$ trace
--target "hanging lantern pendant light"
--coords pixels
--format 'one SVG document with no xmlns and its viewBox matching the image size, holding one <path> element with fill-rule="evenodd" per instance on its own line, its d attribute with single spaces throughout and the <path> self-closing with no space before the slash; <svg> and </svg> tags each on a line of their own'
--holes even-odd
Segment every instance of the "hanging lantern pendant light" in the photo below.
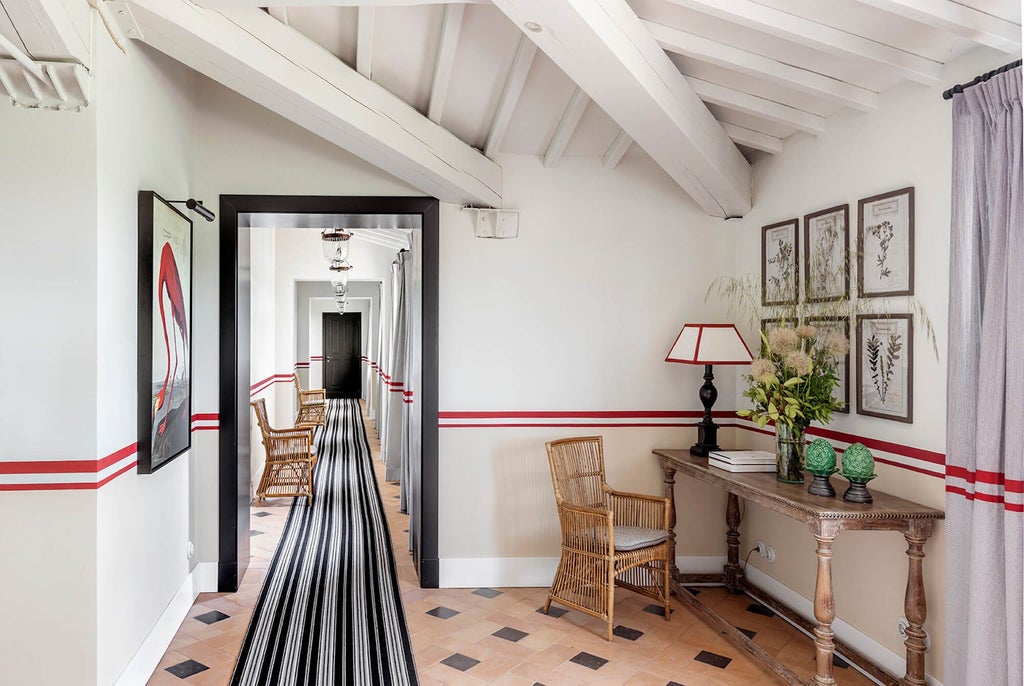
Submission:
<svg viewBox="0 0 1024 686">
<path fill-rule="evenodd" d="M 347 260 L 352 233 L 342 228 L 333 228 L 331 229 L 324 229 L 321 234 L 323 255 L 326 260 L 333 265 L 335 263 L 344 262 Z"/>
</svg>

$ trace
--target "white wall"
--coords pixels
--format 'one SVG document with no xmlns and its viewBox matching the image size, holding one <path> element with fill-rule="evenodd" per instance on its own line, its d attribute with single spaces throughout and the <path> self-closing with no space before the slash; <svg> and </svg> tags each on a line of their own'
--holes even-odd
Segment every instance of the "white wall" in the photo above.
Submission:
<svg viewBox="0 0 1024 686">
<path fill-rule="evenodd" d="M 759 274 L 761 226 L 844 203 L 850 203 L 851 257 L 856 258 L 857 199 L 908 186 L 915 186 L 915 294 L 934 324 L 939 354 L 937 359 L 918 318 L 914 338 L 914 420 L 913 425 L 856 415 L 855 350 L 851 357 L 851 414 L 836 414 L 829 428 L 854 435 L 944 453 L 945 443 L 949 223 L 951 174 L 951 106 L 940 94 L 948 84 L 965 81 L 1006 61 L 1006 57 L 977 52 L 947 66 L 944 84 L 930 88 L 907 84 L 882 95 L 880 111 L 868 114 L 846 110 L 830 118 L 825 132 L 816 138 L 804 135 L 792 136 L 781 155 L 764 157 L 754 165 L 756 206 L 736 227 L 736 272 Z M 904 650 L 896 631 L 896 620 L 902 615 L 906 568 L 905 541 L 898 533 L 842 533 L 836 541 L 833 562 L 838 616 L 899 656 Z M 777 561 L 772 565 L 754 557 L 751 563 L 806 598 L 814 597 L 815 543 L 805 526 L 751 505 L 743 531 L 744 541 L 763 540 L 776 548 Z M 944 534 L 941 522 L 926 547 L 925 576 L 932 650 L 928 656 L 928 672 L 941 680 L 944 645 Z M 942 479 L 878 462 L 870 489 L 891 493 L 938 508 L 944 509 L 944 483 Z M 771 439 L 741 430 L 737 437 L 747 445 L 771 448 Z M 909 312 L 907 298 L 887 298 L 884 307 L 894 313 Z M 838 476 L 831 479 L 841 495 L 847 483 Z M 745 387 L 741 379 L 737 381 L 737 394 Z M 850 279 L 855 293 L 856 273 Z M 750 330 L 748 341 L 757 340 Z"/>
<path fill-rule="evenodd" d="M 276 282 L 274 229 L 255 228 L 250 231 L 250 286 L 251 302 L 250 325 L 250 388 L 278 373 L 275 366 L 276 354 Z M 250 461 L 251 495 L 255 494 L 265 462 L 265 453 L 259 428 L 253 417 L 250 427 Z M 257 387 L 251 394 L 252 401 L 262 398 L 266 402 L 267 415 L 273 423 L 277 407 L 275 385 Z M 275 424 L 278 428 L 283 425 Z"/>
</svg>

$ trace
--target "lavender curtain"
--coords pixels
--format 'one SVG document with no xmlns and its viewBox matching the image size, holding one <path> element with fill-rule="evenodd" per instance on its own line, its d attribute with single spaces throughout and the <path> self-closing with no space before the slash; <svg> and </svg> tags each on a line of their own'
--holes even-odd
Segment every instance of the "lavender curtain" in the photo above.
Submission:
<svg viewBox="0 0 1024 686">
<path fill-rule="evenodd" d="M 1024 680 L 1022 672 L 1022 576 L 1024 572 L 1024 339 L 1024 199 L 1022 185 L 1022 141 L 1021 68 L 1016 68 L 953 97 L 953 166 L 950 269 L 946 495 L 947 595 L 945 678 L 946 684 L 1020 685 Z"/>
</svg>

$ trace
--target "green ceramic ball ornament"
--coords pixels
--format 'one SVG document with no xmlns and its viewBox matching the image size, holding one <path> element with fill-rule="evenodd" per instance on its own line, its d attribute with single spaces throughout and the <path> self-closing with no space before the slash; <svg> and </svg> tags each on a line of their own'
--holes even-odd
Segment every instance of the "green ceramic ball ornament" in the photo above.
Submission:
<svg viewBox="0 0 1024 686">
<path fill-rule="evenodd" d="M 860 443 L 854 443 L 845 450 L 842 459 L 842 474 L 850 480 L 867 481 L 874 477 L 874 460 L 870 450 Z"/>
<path fill-rule="evenodd" d="M 843 499 L 850 502 L 869 504 L 874 501 L 865 484 L 874 478 L 874 459 L 871 453 L 863 444 L 854 443 L 845 450 L 842 459 L 842 473 L 850 482 L 850 486 L 844 494 Z"/>
<path fill-rule="evenodd" d="M 836 452 L 830 442 L 822 438 L 818 438 L 811 442 L 806 451 L 805 458 L 807 470 L 814 475 L 829 476 L 836 472 L 837 457 Z"/>
</svg>

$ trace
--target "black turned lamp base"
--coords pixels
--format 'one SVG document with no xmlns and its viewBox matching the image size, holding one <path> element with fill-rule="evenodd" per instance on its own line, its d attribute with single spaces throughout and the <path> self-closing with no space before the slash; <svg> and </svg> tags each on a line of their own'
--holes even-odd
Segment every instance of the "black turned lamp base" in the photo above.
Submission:
<svg viewBox="0 0 1024 686">
<path fill-rule="evenodd" d="M 710 452 L 721 449 L 717 443 L 717 431 L 719 427 L 712 421 L 712 408 L 717 398 L 717 390 L 713 384 L 713 365 L 705 365 L 704 383 L 699 392 L 699 396 L 705 411 L 704 416 L 698 427 L 698 433 L 697 442 L 691 447 L 689 452 L 695 456 L 708 457 Z"/>
<path fill-rule="evenodd" d="M 868 504 L 873 503 L 873 499 L 867 488 L 865 483 L 851 482 L 849 487 L 844 494 L 843 499 L 849 502 Z"/>
<path fill-rule="evenodd" d="M 836 497 L 836 492 L 830 481 L 828 476 L 813 475 L 813 479 L 808 488 L 808 493 L 818 496 L 825 497 Z"/>
</svg>

